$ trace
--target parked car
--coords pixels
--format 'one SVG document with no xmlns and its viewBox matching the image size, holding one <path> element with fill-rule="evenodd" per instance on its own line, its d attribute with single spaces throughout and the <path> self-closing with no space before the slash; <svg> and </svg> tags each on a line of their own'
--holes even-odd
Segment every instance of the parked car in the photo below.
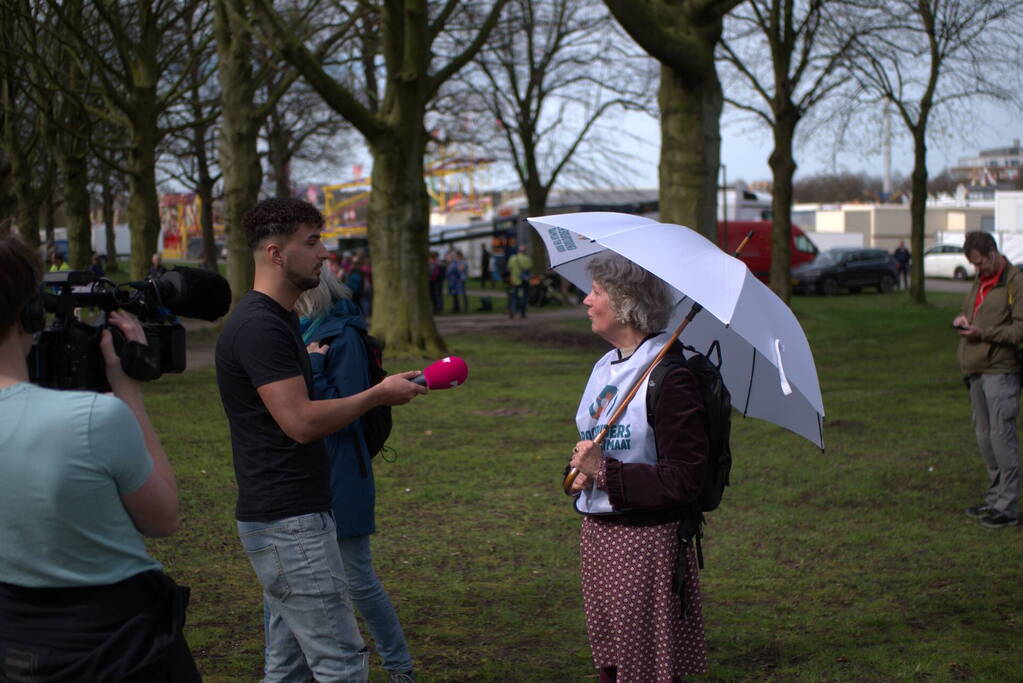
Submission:
<svg viewBox="0 0 1023 683">
<path fill-rule="evenodd" d="M 755 277 L 766 283 L 769 279 L 771 263 L 772 221 L 717 221 L 719 246 L 731 255 L 748 233 L 752 232 L 753 236 L 743 249 L 739 257 L 747 266 Z M 790 268 L 812 261 L 818 255 L 818 248 L 798 226 L 792 225 L 790 241 Z"/>
<path fill-rule="evenodd" d="M 961 246 L 943 244 L 933 246 L 925 250 L 923 259 L 924 267 L 924 276 L 930 278 L 934 277 L 953 278 L 959 280 L 965 280 L 974 276 L 975 270 L 967 259 Z"/>
<path fill-rule="evenodd" d="M 793 269 L 793 290 L 797 292 L 816 292 L 826 295 L 832 295 L 843 289 L 856 293 L 864 287 L 876 287 L 879 292 L 886 293 L 892 292 L 896 286 L 897 265 L 891 254 L 882 249 L 845 247 L 830 249 L 822 252 L 812 261 Z"/>
</svg>

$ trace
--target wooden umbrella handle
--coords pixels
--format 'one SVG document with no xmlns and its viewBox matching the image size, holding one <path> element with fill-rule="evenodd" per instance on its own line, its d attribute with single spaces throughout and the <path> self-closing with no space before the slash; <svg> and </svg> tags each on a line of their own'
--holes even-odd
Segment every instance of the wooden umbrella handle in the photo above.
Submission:
<svg viewBox="0 0 1023 683">
<path fill-rule="evenodd" d="M 600 445 L 606 436 L 610 426 L 616 423 L 649 375 L 665 356 L 685 328 L 693 318 L 702 308 L 700 304 L 694 303 L 688 315 L 681 322 L 670 338 L 631 387 L 628 393 L 618 406 L 598 435 L 593 440 L 595 444 Z M 571 486 L 579 474 L 579 470 L 572 467 L 563 482 L 563 488 L 566 494 L 571 495 Z"/>
<path fill-rule="evenodd" d="M 593 440 L 595 444 L 600 445 L 606 436 L 609 427 L 617 421 L 654 368 L 663 358 L 681 334 L 685 328 L 702 308 L 700 304 L 694 303 L 689 313 L 681 322 L 668 341 L 631 388 L 629 392 L 609 419 L 602 430 Z M 572 467 L 563 481 L 563 489 L 568 496 L 572 494 L 572 485 L 580 473 L 579 469 Z M 737 258 L 754 234 L 751 230 L 739 244 L 732 255 Z"/>
</svg>

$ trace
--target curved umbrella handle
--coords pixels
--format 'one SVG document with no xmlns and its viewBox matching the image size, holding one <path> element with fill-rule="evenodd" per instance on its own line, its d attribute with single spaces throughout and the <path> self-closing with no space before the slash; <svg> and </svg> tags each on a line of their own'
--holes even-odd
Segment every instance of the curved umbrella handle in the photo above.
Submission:
<svg viewBox="0 0 1023 683">
<path fill-rule="evenodd" d="M 571 487 L 580 472 L 577 468 L 572 467 L 566 476 L 563 481 L 563 489 L 566 495 L 572 495 Z M 606 425 L 605 428 L 594 438 L 594 442 L 596 445 L 600 445 L 604 439 L 608 429 Z"/>
</svg>

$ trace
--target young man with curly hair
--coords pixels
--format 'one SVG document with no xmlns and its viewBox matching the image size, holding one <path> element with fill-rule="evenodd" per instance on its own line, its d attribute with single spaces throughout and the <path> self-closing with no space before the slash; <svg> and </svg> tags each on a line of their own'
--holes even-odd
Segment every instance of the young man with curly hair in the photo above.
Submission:
<svg viewBox="0 0 1023 683">
<path fill-rule="evenodd" d="M 368 655 L 352 611 L 331 510 L 330 463 L 322 438 L 344 427 L 375 406 L 404 404 L 427 389 L 409 381 L 419 372 L 397 373 L 355 396 L 313 401 L 313 381 L 310 361 L 293 308 L 302 291 L 316 287 L 327 252 L 320 238 L 324 218 L 314 206 L 298 199 L 276 198 L 261 202 L 244 217 L 244 226 L 255 263 L 254 286 L 234 308 L 217 343 L 216 358 L 218 386 L 230 426 L 238 497 L 235 514 L 242 544 L 262 585 L 267 611 L 265 681 L 366 681 Z"/>
</svg>

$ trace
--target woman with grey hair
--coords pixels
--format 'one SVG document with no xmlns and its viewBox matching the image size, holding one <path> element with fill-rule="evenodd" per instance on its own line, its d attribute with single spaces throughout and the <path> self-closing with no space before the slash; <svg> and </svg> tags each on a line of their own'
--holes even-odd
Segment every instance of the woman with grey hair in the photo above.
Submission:
<svg viewBox="0 0 1023 683">
<path fill-rule="evenodd" d="M 669 289 L 659 278 L 615 253 L 607 252 L 596 257 L 588 264 L 593 288 L 584 301 L 593 331 L 615 347 L 594 365 L 575 417 L 581 440 L 576 444 L 570 464 L 581 472 L 572 485 L 576 510 L 583 515 L 580 542 L 583 599 L 592 654 L 601 681 L 667 681 L 706 671 L 706 655 L 696 557 L 692 547 L 679 539 L 679 527 L 698 514 L 701 471 L 709 456 L 703 402 L 696 377 L 684 366 L 673 366 L 664 374 L 656 406 L 647 407 L 647 379 L 599 446 L 593 441 L 616 406 L 671 337 L 663 330 L 672 309 Z M 676 575 L 682 576 L 682 597 L 673 590 Z"/>
<path fill-rule="evenodd" d="M 335 519 L 342 559 L 352 601 L 366 622 L 391 682 L 414 682 L 413 662 L 396 612 L 372 565 L 370 534 L 375 532 L 375 489 L 371 460 L 360 419 L 326 438 L 326 444 L 331 463 L 332 508 Z M 362 337 L 366 332 L 366 324 L 360 309 L 351 299 L 351 291 L 332 274 L 329 268 L 322 268 L 318 287 L 303 292 L 295 307 L 310 357 L 314 380 L 313 397 L 318 400 L 354 395 L 370 387 L 369 360 Z"/>
</svg>

